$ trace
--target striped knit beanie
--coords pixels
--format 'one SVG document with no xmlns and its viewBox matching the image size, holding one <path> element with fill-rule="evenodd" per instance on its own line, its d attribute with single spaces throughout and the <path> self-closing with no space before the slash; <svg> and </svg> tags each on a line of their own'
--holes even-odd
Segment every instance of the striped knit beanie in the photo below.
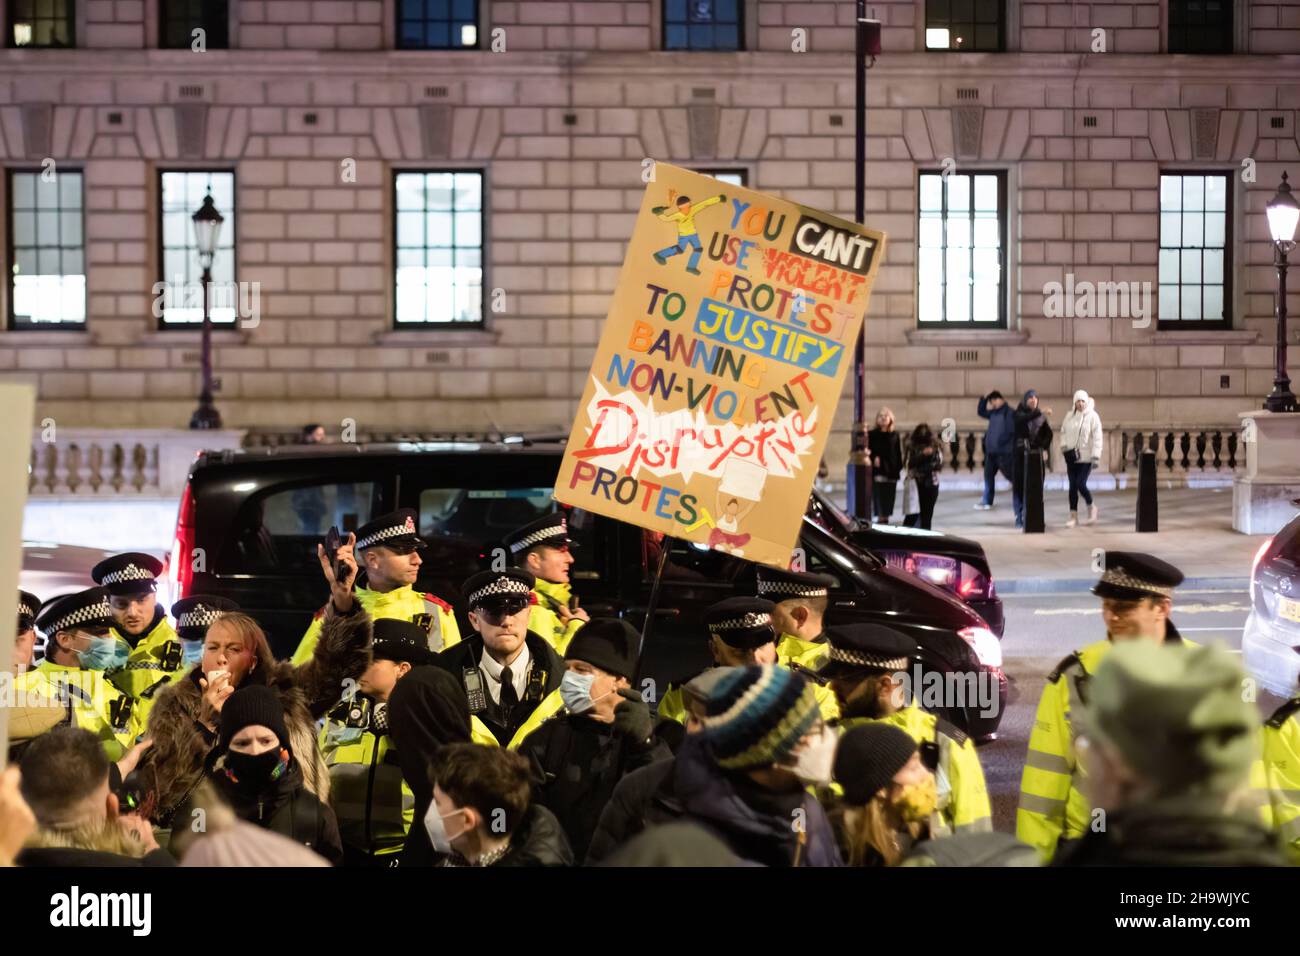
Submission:
<svg viewBox="0 0 1300 956">
<path fill-rule="evenodd" d="M 812 686 L 801 676 L 783 667 L 769 665 L 733 668 L 717 681 L 705 703 L 704 734 L 719 766 L 727 769 L 744 770 L 773 765 L 789 755 L 819 717 L 819 710 Z"/>
</svg>

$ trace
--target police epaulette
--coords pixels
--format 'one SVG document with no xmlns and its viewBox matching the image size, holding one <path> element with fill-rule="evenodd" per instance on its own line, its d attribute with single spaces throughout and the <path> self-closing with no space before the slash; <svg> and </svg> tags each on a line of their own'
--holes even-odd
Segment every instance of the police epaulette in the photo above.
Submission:
<svg viewBox="0 0 1300 956">
<path fill-rule="evenodd" d="M 1274 729 L 1280 729 L 1293 714 L 1300 710 L 1300 695 L 1290 699 L 1279 707 L 1266 721 L 1266 725 Z"/>
<path fill-rule="evenodd" d="M 966 733 L 950 722 L 940 717 L 936 717 L 936 733 L 942 733 L 954 741 L 958 746 L 962 746 L 969 739 Z"/>
<path fill-rule="evenodd" d="M 435 604 L 443 610 L 449 613 L 453 613 L 453 608 L 451 604 L 431 593 L 425 592 L 422 597 L 431 603 Z"/>
<path fill-rule="evenodd" d="M 1053 671 L 1048 674 L 1047 683 L 1055 683 L 1069 667 L 1075 664 L 1082 665 L 1080 652 L 1076 651 L 1061 661 Z"/>
</svg>

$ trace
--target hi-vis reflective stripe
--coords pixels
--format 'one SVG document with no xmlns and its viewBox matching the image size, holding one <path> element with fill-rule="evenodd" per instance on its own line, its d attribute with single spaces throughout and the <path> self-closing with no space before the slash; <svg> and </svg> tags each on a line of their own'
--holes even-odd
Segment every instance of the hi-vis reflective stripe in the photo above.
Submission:
<svg viewBox="0 0 1300 956">
<path fill-rule="evenodd" d="M 1049 798 L 1021 791 L 1019 809 L 1034 813 L 1038 813 L 1050 817 L 1058 817 L 1063 818 L 1067 801 L 1066 799 Z"/>
<path fill-rule="evenodd" d="M 1073 771 L 1069 761 L 1064 756 L 1031 749 L 1027 753 L 1025 766 L 1066 775 L 1071 775 Z"/>
<path fill-rule="evenodd" d="M 988 832 L 992 832 L 992 820 L 988 817 L 983 817 L 968 823 L 959 824 L 954 827 L 954 833 Z"/>
</svg>

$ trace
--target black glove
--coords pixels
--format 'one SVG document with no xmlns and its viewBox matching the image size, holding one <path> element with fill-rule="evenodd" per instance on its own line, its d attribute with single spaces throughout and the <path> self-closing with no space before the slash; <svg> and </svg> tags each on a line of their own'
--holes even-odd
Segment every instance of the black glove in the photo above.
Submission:
<svg viewBox="0 0 1300 956">
<path fill-rule="evenodd" d="M 627 738 L 634 745 L 640 747 L 649 746 L 653 728 L 653 723 L 649 707 L 637 692 L 629 687 L 618 691 L 619 696 L 625 698 L 624 702 L 618 704 L 614 713 L 614 727 L 617 732 Z"/>
</svg>

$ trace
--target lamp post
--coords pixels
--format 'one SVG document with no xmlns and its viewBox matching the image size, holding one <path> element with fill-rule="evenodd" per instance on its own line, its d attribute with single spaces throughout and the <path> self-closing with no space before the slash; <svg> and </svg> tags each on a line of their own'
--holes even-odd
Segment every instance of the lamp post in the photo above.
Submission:
<svg viewBox="0 0 1300 956">
<path fill-rule="evenodd" d="M 1295 248 L 1297 225 L 1300 220 L 1300 208 L 1287 181 L 1287 172 L 1282 173 L 1282 183 L 1274 197 L 1265 207 L 1271 238 L 1274 244 L 1275 264 L 1278 274 L 1278 288 L 1276 302 L 1276 365 L 1274 387 L 1262 406 L 1270 412 L 1294 412 L 1298 409 L 1287 369 L 1287 255 Z"/>
<path fill-rule="evenodd" d="M 222 425 L 221 417 L 213 402 L 213 390 L 211 348 L 211 320 L 209 306 L 209 292 L 212 266 L 219 235 L 224 219 L 215 207 L 211 193 L 205 196 L 200 209 L 192 216 L 202 274 L 203 296 L 203 313 L 201 347 L 201 365 L 202 383 L 197 407 L 192 416 L 189 428 L 196 430 L 220 429 Z"/>
<path fill-rule="evenodd" d="M 870 524 L 872 510 L 872 468 L 868 446 L 868 430 L 865 407 L 865 318 L 855 346 L 854 381 L 854 417 L 847 480 L 847 494 L 849 510 L 861 523 Z M 879 20 L 866 18 L 865 0 L 856 0 L 855 89 L 855 219 L 858 224 L 864 224 L 865 206 L 865 146 L 866 70 L 875 63 L 876 58 L 881 52 L 881 24 Z"/>
</svg>

